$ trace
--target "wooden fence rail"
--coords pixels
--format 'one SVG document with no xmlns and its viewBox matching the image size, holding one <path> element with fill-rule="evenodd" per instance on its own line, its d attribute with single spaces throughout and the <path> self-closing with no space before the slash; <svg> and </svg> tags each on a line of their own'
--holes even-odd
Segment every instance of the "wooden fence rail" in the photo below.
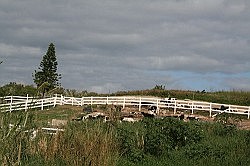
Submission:
<svg viewBox="0 0 250 166">
<path fill-rule="evenodd" d="M 127 106 L 133 106 L 138 107 L 138 110 L 141 111 L 143 107 L 150 107 L 155 106 L 157 114 L 164 109 L 172 109 L 175 115 L 178 111 L 182 111 L 189 110 L 192 114 L 197 111 L 204 111 L 209 112 L 210 118 L 215 114 L 221 113 L 223 112 L 232 114 L 236 114 L 245 115 L 250 119 L 250 106 L 244 106 L 224 104 L 215 103 L 198 101 L 190 100 L 179 100 L 172 98 L 143 97 L 133 96 L 118 96 L 120 97 L 115 96 L 99 97 L 84 97 L 80 98 L 72 97 L 68 97 L 60 95 L 56 95 L 53 97 L 41 99 L 31 97 L 27 96 L 7 96 L 1 99 L 2 103 L 0 103 L 0 111 L 2 112 L 23 110 L 27 111 L 28 109 L 37 108 L 44 110 L 45 108 L 54 107 L 57 105 L 72 105 L 76 106 L 93 105 L 118 105 L 124 108 Z"/>
</svg>

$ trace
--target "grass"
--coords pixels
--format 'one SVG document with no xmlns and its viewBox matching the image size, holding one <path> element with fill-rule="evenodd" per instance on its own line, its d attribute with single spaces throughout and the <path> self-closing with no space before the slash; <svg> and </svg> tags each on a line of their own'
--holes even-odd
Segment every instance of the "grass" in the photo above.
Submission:
<svg viewBox="0 0 250 166">
<path fill-rule="evenodd" d="M 159 119 L 154 122 L 153 121 L 130 123 L 119 123 L 116 117 L 119 117 L 119 109 L 103 106 L 97 108 L 106 110 L 111 116 L 113 121 L 105 124 L 101 121 L 89 121 L 73 122 L 71 119 L 84 112 L 82 107 L 68 106 L 56 106 L 54 109 L 40 111 L 38 110 L 31 110 L 27 112 L 0 113 L 0 162 L 3 165 L 99 165 L 138 166 L 165 165 L 169 166 L 176 165 L 213 165 L 211 166 L 224 165 L 234 166 L 241 165 L 249 165 L 250 161 L 250 131 L 239 130 L 232 125 L 224 125 L 220 123 L 194 122 L 186 123 L 176 120 L 162 121 Z M 195 92 L 194 99 L 201 100 L 206 97 L 207 100 L 218 100 L 224 103 L 232 101 L 236 104 L 247 104 L 249 92 L 217 92 L 205 93 Z M 46 127 L 52 119 L 70 120 L 64 132 L 53 135 L 48 135 L 41 132 L 35 139 L 30 138 L 30 132 L 33 128 Z M 155 91 L 159 96 L 170 95 L 181 98 L 185 98 L 193 96 L 192 92 L 181 92 L 179 91 L 171 92 L 165 91 Z M 143 91 L 144 95 L 153 91 Z M 8 127 L 10 123 L 14 124 L 12 128 Z M 153 149 L 160 149 L 160 154 Z M 190 142 L 185 140 L 191 138 Z M 233 114 L 231 118 L 236 118 Z M 160 148 L 162 144 L 165 148 Z"/>
<path fill-rule="evenodd" d="M 215 124 L 205 123 L 200 126 L 204 132 L 204 138 L 198 143 L 182 147 L 178 149 L 174 149 L 160 156 L 156 156 L 148 155 L 144 157 L 144 159 L 138 162 L 132 162 L 125 158 L 122 158 L 118 163 L 119 166 L 131 165 L 132 166 L 171 166 L 180 165 L 187 166 L 191 165 L 202 166 L 218 166 L 222 165 L 235 166 L 241 165 L 248 166 L 250 161 L 249 144 L 249 138 L 250 132 L 248 131 L 237 130 L 233 131 L 224 131 L 226 127 L 216 123 Z"/>
<path fill-rule="evenodd" d="M 113 165 L 116 161 L 117 155 L 116 144 L 114 139 L 114 135 L 112 127 L 108 126 L 103 126 L 102 122 L 93 123 L 89 122 L 84 123 L 72 123 L 66 128 L 65 132 L 52 136 L 45 136 L 43 135 L 36 140 L 37 143 L 32 145 L 33 152 L 32 156 L 40 156 L 45 165 L 53 164 L 54 165 L 105 165 L 103 166 Z M 25 162 L 25 163 L 29 164 L 30 159 Z M 40 160 L 37 161 L 39 164 Z"/>
<path fill-rule="evenodd" d="M 71 122 L 65 128 L 65 132 L 59 132 L 55 135 L 48 135 L 39 131 L 39 133 L 36 138 L 31 138 L 30 135 L 36 124 L 32 115 L 32 112 L 18 112 L 14 113 L 0 113 L 0 162 L 3 165 L 91 165 L 105 165 L 103 166 L 115 165 L 118 158 L 118 150 L 115 135 L 114 127 L 110 124 L 104 123 L 100 121 Z M 10 122 L 14 122 L 13 127 L 9 127 Z M 48 116 L 49 118 L 53 118 L 55 116 Z"/>
<path fill-rule="evenodd" d="M 34 124 L 35 122 L 38 126 L 42 126 L 44 127 L 48 125 L 48 122 L 50 122 L 53 120 L 51 119 L 69 120 L 69 121 L 74 117 L 75 117 L 80 114 L 83 113 L 83 108 L 81 107 L 72 106 L 68 105 L 63 105 L 61 106 L 59 105 L 54 108 L 47 110 L 35 110 L 31 112 L 34 114 L 35 119 L 34 120 Z"/>
</svg>

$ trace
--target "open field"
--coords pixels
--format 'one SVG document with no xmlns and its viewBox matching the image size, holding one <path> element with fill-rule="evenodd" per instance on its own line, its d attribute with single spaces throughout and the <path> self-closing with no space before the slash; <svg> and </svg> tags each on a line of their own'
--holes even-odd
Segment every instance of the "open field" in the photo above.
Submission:
<svg viewBox="0 0 250 166">
<path fill-rule="evenodd" d="M 91 165 L 107 165 L 130 166 L 165 165 L 172 166 L 179 165 L 218 166 L 222 165 L 235 166 L 239 165 L 248 166 L 250 162 L 250 131 L 248 131 L 250 123 L 246 116 L 227 114 L 221 114 L 215 117 L 210 117 L 209 112 L 205 111 L 194 111 L 193 116 L 198 117 L 199 121 L 193 120 L 187 120 L 192 110 L 183 111 L 177 109 L 174 115 L 174 110 L 163 109 L 165 116 L 152 118 L 144 118 L 138 113 L 139 107 L 127 106 L 125 108 L 105 105 L 92 105 L 92 112 L 101 112 L 110 117 L 106 123 L 99 119 L 78 119 L 89 114 L 89 106 L 56 105 L 55 109 L 52 105 L 48 111 L 46 107 L 42 110 L 38 109 L 27 109 L 27 111 L 22 111 L 4 112 L 0 113 L 0 162 L 3 165 Z M 216 102 L 249 106 L 249 92 L 208 92 L 204 93 L 187 91 L 147 90 L 143 91 L 126 92 L 127 96 L 136 96 L 140 95 L 147 96 L 169 97 L 181 99 L 194 99 L 199 101 Z M 58 127 L 64 130 L 51 134 L 45 133 L 40 129 L 43 127 Z M 139 121 L 133 122 L 120 122 L 121 116 L 131 117 L 133 115 L 138 116 Z M 67 121 L 67 124 L 61 124 L 57 126 L 52 125 L 53 119 Z M 125 92 L 117 92 L 114 96 L 124 95 Z M 149 110 L 145 107 L 141 107 L 141 111 L 147 112 Z M 184 113 L 184 120 L 179 120 L 182 112 Z M 179 118 L 172 118 L 167 116 L 172 114 Z M 34 136 L 34 129 L 38 129 L 36 135 Z M 81 94 L 74 93 L 76 96 Z"/>
<path fill-rule="evenodd" d="M 113 116 L 113 120 L 105 123 L 103 121 L 97 120 L 71 121 L 75 118 L 83 113 L 83 107 L 67 106 L 58 106 L 49 110 L 5 113 L 0 114 L 1 123 L 0 136 L 1 145 L 0 152 L 0 161 L 6 165 L 13 165 L 17 164 L 28 165 L 116 165 L 120 166 L 127 165 L 182 165 L 227 165 L 231 166 L 240 165 L 247 165 L 250 161 L 249 144 L 250 146 L 250 133 L 246 130 L 239 130 L 236 125 L 222 123 L 222 121 L 196 121 L 186 121 L 170 118 L 145 118 L 138 122 L 119 122 L 117 116 L 121 116 L 120 109 L 113 107 L 95 107 L 92 111 L 101 111 Z M 32 128 L 46 125 L 50 127 L 50 123 L 54 118 L 62 120 L 68 120 L 67 125 L 61 126 L 65 131 L 52 135 L 48 135 L 41 133 L 32 139 L 24 132 Z M 13 122 L 15 130 L 9 130 L 7 126 L 9 122 Z M 127 108 L 126 112 L 130 112 L 133 108 Z M 25 126 L 24 130 L 18 128 L 18 126 Z M 196 115 L 201 117 L 202 115 Z"/>
</svg>

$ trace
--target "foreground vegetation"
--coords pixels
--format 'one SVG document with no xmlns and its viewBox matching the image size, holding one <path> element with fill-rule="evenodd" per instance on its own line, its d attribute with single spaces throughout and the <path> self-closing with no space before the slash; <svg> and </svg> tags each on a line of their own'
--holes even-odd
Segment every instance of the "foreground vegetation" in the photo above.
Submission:
<svg viewBox="0 0 250 166">
<path fill-rule="evenodd" d="M 230 117 L 223 117 L 216 122 L 212 123 L 204 122 L 186 122 L 170 118 L 159 119 L 155 118 L 149 119 L 146 118 L 139 122 L 131 123 L 124 122 L 120 123 L 118 120 L 119 110 L 115 109 L 105 108 L 112 120 L 106 123 L 96 120 L 90 120 L 75 122 L 70 120 L 83 110 L 81 107 L 59 106 L 48 111 L 39 111 L 35 110 L 24 112 L 0 113 L 0 162 L 3 165 L 105 165 L 131 166 L 144 165 L 148 166 L 155 165 L 207 165 L 211 166 L 227 165 L 231 166 L 240 165 L 249 165 L 250 161 L 250 132 L 246 130 L 240 130 L 233 124 L 224 122 Z M 113 94 L 101 94 L 103 96 L 112 95 L 116 96 L 123 95 L 138 95 L 147 96 L 170 97 L 181 99 L 190 99 L 222 103 L 245 105 L 249 105 L 250 92 L 241 92 L 237 91 L 223 92 L 210 92 L 167 90 L 160 88 L 155 88 L 148 90 L 121 92 L 117 92 Z M 4 86 L 0 87 L 0 96 L 15 95 L 24 95 L 37 96 L 41 93 L 34 86 L 11 83 Z M 64 128 L 64 132 L 59 132 L 53 135 L 46 134 L 39 129 L 46 126 L 52 118 L 69 120 L 69 123 Z M 96 96 L 100 94 L 58 88 L 46 94 L 52 96 L 55 92 L 67 96 L 73 96 L 77 97 L 88 96 Z M 33 132 L 38 128 L 38 134 Z"/>
<path fill-rule="evenodd" d="M 250 131 L 238 130 L 236 126 L 217 122 L 213 123 L 201 122 L 186 122 L 170 118 L 159 119 L 155 118 L 146 118 L 139 122 L 132 123 L 126 122 L 121 123 L 115 118 L 119 110 L 111 110 L 110 115 L 113 115 L 112 121 L 105 123 L 98 120 L 89 120 L 77 122 L 70 121 L 63 132 L 58 132 L 54 135 L 49 135 L 40 131 L 35 138 L 32 134 L 33 128 L 38 128 L 45 123 L 38 123 L 54 116 L 62 112 L 57 108 L 51 112 L 45 111 L 38 113 L 34 111 L 22 112 L 4 113 L 0 113 L 0 162 L 3 165 L 105 165 L 131 166 L 144 165 L 170 165 L 230 165 L 248 165 L 250 161 Z M 69 117 L 75 114 L 68 108 L 63 108 L 69 110 Z M 10 123 L 14 125 L 9 126 Z"/>
</svg>

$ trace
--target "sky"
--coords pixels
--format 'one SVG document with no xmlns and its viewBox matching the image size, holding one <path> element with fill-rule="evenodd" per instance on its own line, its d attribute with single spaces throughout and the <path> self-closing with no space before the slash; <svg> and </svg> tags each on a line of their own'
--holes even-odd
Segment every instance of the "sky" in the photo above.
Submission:
<svg viewBox="0 0 250 166">
<path fill-rule="evenodd" d="M 218 91 L 223 90 L 250 90 L 250 0 L 244 0 L 21 0 L 0 0 L 0 61 L 4 61 L 0 66 L 0 85 L 4 85 L 10 82 L 15 82 L 29 85 L 34 84 L 32 74 L 38 67 L 51 42 L 55 44 L 58 67 L 58 73 L 62 74 L 61 84 L 64 88 L 91 91 L 102 93 L 108 93 L 119 91 L 150 89 L 157 85 L 164 85 L 166 89 Z"/>
</svg>

